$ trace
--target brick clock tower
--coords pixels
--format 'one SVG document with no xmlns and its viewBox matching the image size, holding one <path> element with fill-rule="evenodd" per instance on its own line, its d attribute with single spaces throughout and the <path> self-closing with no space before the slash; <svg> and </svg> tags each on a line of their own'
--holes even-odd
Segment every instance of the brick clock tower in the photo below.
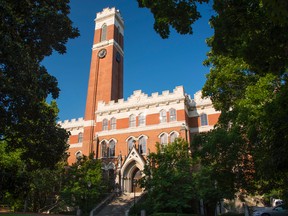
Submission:
<svg viewBox="0 0 288 216">
<path fill-rule="evenodd" d="M 104 10 L 96 15 L 94 37 L 92 49 L 92 54 L 89 79 L 86 103 L 84 128 L 83 139 L 83 154 L 88 155 L 94 151 L 97 155 L 96 147 L 97 137 L 95 137 L 96 129 L 96 117 L 97 105 L 99 101 L 103 101 L 107 103 L 112 100 L 116 102 L 123 97 L 123 58 L 124 54 L 123 49 L 124 27 L 124 22 L 119 11 L 114 8 L 105 8 Z"/>
</svg>

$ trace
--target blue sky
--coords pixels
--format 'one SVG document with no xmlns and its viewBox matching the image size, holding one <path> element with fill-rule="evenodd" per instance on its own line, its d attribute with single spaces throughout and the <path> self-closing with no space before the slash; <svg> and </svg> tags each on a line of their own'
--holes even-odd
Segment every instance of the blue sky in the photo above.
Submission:
<svg viewBox="0 0 288 216">
<path fill-rule="evenodd" d="M 59 116 L 59 120 L 63 120 L 84 117 L 92 45 L 96 13 L 101 11 L 107 7 L 115 7 L 119 9 L 124 20 L 125 27 L 124 32 L 124 95 L 125 100 L 136 90 L 140 89 L 145 93 L 149 95 L 154 92 L 161 92 L 165 90 L 172 91 L 176 86 L 183 85 L 186 92 L 193 97 L 194 93 L 201 89 L 205 82 L 205 74 L 209 73 L 209 68 L 203 66 L 202 62 L 206 59 L 206 54 L 209 50 L 204 40 L 214 34 L 208 23 L 209 19 L 213 13 L 210 5 L 200 5 L 199 9 L 203 17 L 193 25 L 193 35 L 180 35 L 171 29 L 171 36 L 167 39 L 163 39 L 154 31 L 153 26 L 154 21 L 153 16 L 147 8 L 138 8 L 138 4 L 136 0 L 71 0 L 70 6 L 71 10 L 70 16 L 74 26 L 79 28 L 81 36 L 68 42 L 67 47 L 67 54 L 61 55 L 56 53 L 44 60 L 43 64 L 48 70 L 48 72 L 55 76 L 58 80 L 61 91 L 57 103 L 60 110 Z"/>
</svg>

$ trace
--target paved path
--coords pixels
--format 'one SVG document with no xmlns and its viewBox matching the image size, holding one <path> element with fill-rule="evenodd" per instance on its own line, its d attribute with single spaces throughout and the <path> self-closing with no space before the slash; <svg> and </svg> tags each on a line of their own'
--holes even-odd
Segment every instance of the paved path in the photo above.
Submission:
<svg viewBox="0 0 288 216">
<path fill-rule="evenodd" d="M 134 196 L 133 192 L 132 194 L 127 193 L 129 194 L 122 194 L 121 196 L 117 197 L 110 203 L 101 210 L 97 215 L 98 216 L 125 216 L 125 212 L 133 205 L 134 201 Z M 136 194 L 135 198 L 136 197 L 137 198 L 140 194 Z"/>
</svg>

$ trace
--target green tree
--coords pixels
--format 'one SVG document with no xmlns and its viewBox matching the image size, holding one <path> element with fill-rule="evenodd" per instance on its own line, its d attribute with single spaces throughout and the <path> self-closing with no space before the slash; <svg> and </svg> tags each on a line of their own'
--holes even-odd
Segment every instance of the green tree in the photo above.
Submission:
<svg viewBox="0 0 288 216">
<path fill-rule="evenodd" d="M 69 38 L 74 38 L 79 35 L 78 30 L 72 27 L 72 23 L 68 16 L 70 9 L 68 5 L 69 0 L 49 1 L 35 1 L 29 0 L 25 1 L 5 0 L 0 0 L 0 12 L 1 16 L 0 27 L 0 45 L 1 47 L 0 58 L 0 139 L 5 141 L 8 145 L 6 150 L 24 149 L 21 157 L 27 164 L 26 169 L 31 170 L 41 167 L 52 167 L 62 158 L 67 147 L 66 142 L 68 135 L 65 130 L 56 125 L 56 121 L 58 112 L 55 102 L 49 104 L 45 101 L 49 95 L 54 99 L 58 97 L 59 91 L 56 78 L 50 75 L 41 63 L 45 57 L 51 55 L 54 50 L 62 54 L 66 52 L 65 44 Z"/>
<path fill-rule="evenodd" d="M 87 213 L 91 208 L 95 206 L 96 203 L 100 201 L 107 192 L 107 185 L 104 181 L 102 176 L 101 161 L 93 159 L 93 155 L 90 155 L 89 159 L 85 156 L 76 163 L 69 167 L 67 169 L 63 177 L 63 185 L 61 194 L 61 198 L 70 206 L 77 208 L 78 207 L 83 211 Z"/>
<path fill-rule="evenodd" d="M 203 90 L 203 96 L 211 97 L 214 107 L 222 113 L 216 130 L 210 133 L 211 138 L 207 138 L 209 142 L 203 143 L 208 155 L 223 155 L 223 159 L 218 157 L 214 162 L 210 161 L 213 166 L 218 162 L 224 166 L 224 161 L 230 161 L 232 165 L 241 167 L 233 167 L 233 175 L 247 176 L 242 186 L 249 191 L 256 189 L 261 193 L 274 189 L 280 189 L 283 194 L 287 194 L 288 156 L 288 140 L 287 131 L 288 127 L 287 98 L 288 38 L 287 32 L 288 26 L 288 4 L 286 0 L 211 0 L 214 13 L 209 22 L 214 31 L 214 35 L 206 41 L 211 49 L 204 64 L 211 68 Z M 182 29 L 189 29 L 193 23 L 193 17 L 197 20 L 200 16 L 197 10 L 196 4 L 209 1 L 154 1 L 138 0 L 140 7 L 148 7 L 154 15 L 155 19 L 156 31 L 164 38 L 169 37 L 169 27 L 173 27 L 180 33 L 192 33 L 192 31 L 180 31 L 173 23 L 179 24 Z M 214 138 L 220 136 L 229 140 L 229 143 Z M 189 13 L 185 13 L 181 6 L 189 8 Z M 236 148 L 232 152 L 225 149 Z M 240 183 L 235 177 L 238 187 Z M 235 152 L 240 152 L 235 157 Z M 248 173 L 243 171 L 248 168 Z M 174 16 L 179 12 L 180 16 Z M 216 150 L 211 149 L 217 146 Z"/>
<path fill-rule="evenodd" d="M 192 167 L 191 158 L 188 149 L 188 143 L 179 139 L 163 148 L 159 143 L 156 144 L 157 148 L 157 152 L 151 153 L 148 157 L 149 164 L 145 166 L 144 172 L 146 176 L 142 180 L 142 184 L 148 192 L 148 202 L 153 204 L 152 208 L 154 212 L 176 212 L 180 213 L 185 211 L 185 209 L 191 208 L 191 202 L 193 198 L 192 177 L 191 169 Z"/>
</svg>

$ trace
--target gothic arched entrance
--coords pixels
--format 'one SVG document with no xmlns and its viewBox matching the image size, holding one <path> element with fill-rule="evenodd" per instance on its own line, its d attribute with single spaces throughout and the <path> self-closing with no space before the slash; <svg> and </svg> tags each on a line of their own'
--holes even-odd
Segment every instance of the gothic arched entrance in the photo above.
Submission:
<svg viewBox="0 0 288 216">
<path fill-rule="evenodd" d="M 128 156 L 124 162 L 123 166 L 121 168 L 121 188 L 123 192 L 126 192 L 131 193 L 135 191 L 136 192 L 142 192 L 142 190 L 140 186 L 139 181 L 142 177 L 142 172 L 144 169 L 145 161 L 143 157 L 139 154 L 137 150 L 133 147 Z"/>
</svg>

